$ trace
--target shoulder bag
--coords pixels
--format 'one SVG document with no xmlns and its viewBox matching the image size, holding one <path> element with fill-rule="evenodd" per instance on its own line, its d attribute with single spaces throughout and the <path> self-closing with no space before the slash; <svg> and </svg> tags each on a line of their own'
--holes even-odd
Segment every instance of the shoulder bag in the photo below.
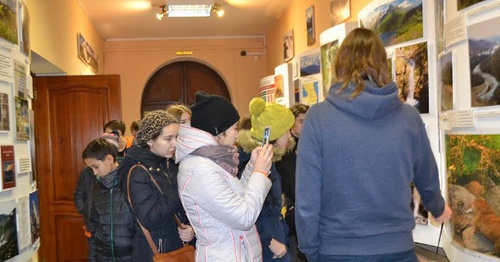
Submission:
<svg viewBox="0 0 500 262">
<path fill-rule="evenodd" d="M 164 253 L 159 253 L 157 248 L 148 230 L 141 224 L 137 218 L 136 219 L 142 230 L 153 252 L 153 262 L 195 262 L 195 250 L 193 246 L 186 243 L 185 242 L 182 248 L 172 251 Z M 149 175 L 152 181 L 163 196 L 163 193 L 156 181 L 146 167 L 140 164 L 136 164 L 130 168 L 127 177 L 127 194 L 131 209 L 132 209 L 132 205 L 130 195 L 130 178 L 132 170 L 136 167 L 140 167 L 144 169 Z M 179 227 L 182 227 L 182 225 L 176 214 L 174 215 L 174 219 Z"/>
</svg>

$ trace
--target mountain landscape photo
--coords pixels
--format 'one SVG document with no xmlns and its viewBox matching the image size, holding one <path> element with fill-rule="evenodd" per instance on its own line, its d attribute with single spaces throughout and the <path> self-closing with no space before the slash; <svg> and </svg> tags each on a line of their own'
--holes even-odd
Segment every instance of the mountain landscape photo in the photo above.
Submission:
<svg viewBox="0 0 500 262">
<path fill-rule="evenodd" d="M 388 2 L 383 0 L 378 0 L 372 2 L 368 5 L 359 13 L 358 18 L 361 26 L 369 29 L 379 34 L 385 45 L 388 46 L 413 40 L 418 39 L 423 37 L 423 9 L 421 0 L 396 0 Z"/>
</svg>

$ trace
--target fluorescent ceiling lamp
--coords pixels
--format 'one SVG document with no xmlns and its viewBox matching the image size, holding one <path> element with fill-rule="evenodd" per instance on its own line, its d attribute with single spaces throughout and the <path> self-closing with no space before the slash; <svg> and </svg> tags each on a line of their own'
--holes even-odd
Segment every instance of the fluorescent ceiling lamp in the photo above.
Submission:
<svg viewBox="0 0 500 262">
<path fill-rule="evenodd" d="M 168 8 L 168 12 L 167 10 L 168 17 L 206 17 L 210 16 L 210 14 L 212 6 L 210 5 L 169 5 Z"/>
<path fill-rule="evenodd" d="M 213 0 L 167 0 L 167 7 L 168 5 L 167 13 L 168 17 L 206 17 L 210 16 L 211 10 L 212 10 Z"/>
</svg>

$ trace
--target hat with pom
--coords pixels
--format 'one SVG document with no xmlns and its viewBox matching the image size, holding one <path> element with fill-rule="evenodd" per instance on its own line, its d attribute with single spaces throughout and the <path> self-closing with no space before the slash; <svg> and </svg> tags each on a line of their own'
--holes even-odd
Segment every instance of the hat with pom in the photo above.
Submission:
<svg viewBox="0 0 500 262">
<path fill-rule="evenodd" d="M 252 127 L 250 131 L 251 136 L 259 140 L 262 140 L 265 127 L 267 126 L 271 126 L 270 141 L 276 140 L 292 128 L 295 120 L 294 116 L 288 108 L 276 103 L 266 103 L 262 98 L 258 97 L 252 99 L 249 105 L 249 110 L 252 116 L 251 121 Z"/>
<path fill-rule="evenodd" d="M 239 121 L 239 114 L 231 102 L 222 96 L 214 95 L 199 91 L 195 95 L 196 100 L 194 105 L 191 108 L 192 113 L 191 118 L 191 127 L 197 128 L 216 136 L 222 133 Z"/>
<path fill-rule="evenodd" d="M 178 122 L 175 117 L 163 110 L 150 111 L 152 112 L 147 113 L 141 121 L 139 127 L 139 129 L 136 135 L 136 141 L 138 146 L 149 148 L 148 142 L 151 140 L 155 140 L 160 135 L 163 130 L 163 128 L 173 123 L 178 124 Z"/>
</svg>

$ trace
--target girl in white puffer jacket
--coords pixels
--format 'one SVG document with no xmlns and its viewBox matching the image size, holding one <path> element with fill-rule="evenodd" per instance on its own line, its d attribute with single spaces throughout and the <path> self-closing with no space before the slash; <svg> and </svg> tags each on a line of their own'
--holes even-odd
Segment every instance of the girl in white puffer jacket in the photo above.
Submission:
<svg viewBox="0 0 500 262">
<path fill-rule="evenodd" d="M 195 104 L 192 108 L 192 118 L 191 127 L 181 126 L 178 139 L 176 153 L 176 161 L 180 162 L 178 176 L 179 194 L 184 208 L 196 235 L 196 261 L 262 261 L 261 245 L 255 224 L 271 185 L 271 181 L 267 178 L 273 155 L 272 144 L 253 150 L 251 159 L 242 175 L 241 180 L 237 178 L 238 164 L 238 154 L 234 145 L 237 137 L 236 126 L 240 117 L 233 105 L 223 97 L 197 92 Z"/>
</svg>

